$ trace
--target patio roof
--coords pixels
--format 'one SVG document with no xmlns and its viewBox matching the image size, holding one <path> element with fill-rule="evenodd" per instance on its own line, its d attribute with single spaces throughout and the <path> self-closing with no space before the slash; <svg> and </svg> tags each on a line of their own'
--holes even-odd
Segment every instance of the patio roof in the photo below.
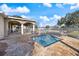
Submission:
<svg viewBox="0 0 79 59">
<path fill-rule="evenodd" d="M 16 17 L 5 15 L 5 13 L 0 13 L 0 15 L 4 17 L 5 18 L 17 20 L 24 21 L 33 22 L 37 22 L 33 20 L 34 19 L 28 18 L 22 18 Z"/>
<path fill-rule="evenodd" d="M 8 16 L 9 19 L 13 19 L 23 21 L 35 22 L 33 19 L 22 18 L 16 17 Z"/>
</svg>

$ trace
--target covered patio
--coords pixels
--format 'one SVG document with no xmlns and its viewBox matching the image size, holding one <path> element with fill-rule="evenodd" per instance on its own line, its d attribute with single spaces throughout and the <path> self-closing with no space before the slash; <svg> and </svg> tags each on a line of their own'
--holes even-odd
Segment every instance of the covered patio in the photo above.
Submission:
<svg viewBox="0 0 79 59">
<path fill-rule="evenodd" d="M 26 20 L 22 18 L 9 17 L 6 19 L 9 21 L 5 22 L 8 24 L 5 26 L 8 26 L 4 29 L 8 31 L 7 33 L 9 34 L 13 33 L 18 34 L 23 34 L 21 35 L 34 33 L 35 29 L 35 21 Z"/>
</svg>

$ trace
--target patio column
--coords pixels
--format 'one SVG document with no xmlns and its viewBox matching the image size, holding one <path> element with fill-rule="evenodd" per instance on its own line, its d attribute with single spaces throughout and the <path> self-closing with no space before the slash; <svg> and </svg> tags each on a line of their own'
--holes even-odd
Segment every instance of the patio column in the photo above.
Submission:
<svg viewBox="0 0 79 59">
<path fill-rule="evenodd" d="M 35 24 L 33 24 L 33 34 L 35 30 Z"/>
<path fill-rule="evenodd" d="M 10 23 L 9 27 L 10 25 L 9 30 L 11 34 L 12 26 L 11 28 L 12 25 Z"/>
<path fill-rule="evenodd" d="M 21 25 L 21 34 L 23 35 L 24 34 L 23 27 L 23 22 Z"/>
</svg>

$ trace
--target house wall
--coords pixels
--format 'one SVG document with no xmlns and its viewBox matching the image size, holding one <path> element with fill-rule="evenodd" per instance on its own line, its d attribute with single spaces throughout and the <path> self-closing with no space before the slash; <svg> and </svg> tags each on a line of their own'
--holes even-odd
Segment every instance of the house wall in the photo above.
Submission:
<svg viewBox="0 0 79 59">
<path fill-rule="evenodd" d="M 3 39 L 4 37 L 4 19 L 2 15 L 0 15 L 0 39 Z"/>
<path fill-rule="evenodd" d="M 8 36 L 8 19 L 5 19 L 4 22 L 4 32 L 5 32 L 4 36 Z"/>
</svg>

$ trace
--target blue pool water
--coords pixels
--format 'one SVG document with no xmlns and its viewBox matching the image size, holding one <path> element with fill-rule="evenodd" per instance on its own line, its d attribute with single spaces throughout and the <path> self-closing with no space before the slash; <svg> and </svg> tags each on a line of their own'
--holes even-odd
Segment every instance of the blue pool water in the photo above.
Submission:
<svg viewBox="0 0 79 59">
<path fill-rule="evenodd" d="M 50 45 L 60 40 L 56 37 L 52 36 L 48 34 L 43 34 L 36 37 L 33 37 L 33 41 L 34 41 L 40 44 L 45 47 Z"/>
</svg>

